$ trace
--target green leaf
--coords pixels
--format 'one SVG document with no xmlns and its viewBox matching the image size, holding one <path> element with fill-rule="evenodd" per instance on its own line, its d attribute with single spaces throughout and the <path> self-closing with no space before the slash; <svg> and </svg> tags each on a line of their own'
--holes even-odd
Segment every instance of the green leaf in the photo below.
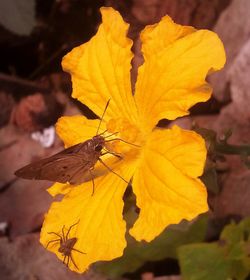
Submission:
<svg viewBox="0 0 250 280">
<path fill-rule="evenodd" d="M 7 29 L 19 35 L 29 35 L 34 27 L 35 25 L 35 0 L 3 0 L 1 1 L 0 2 L 0 23 Z"/>
<path fill-rule="evenodd" d="M 250 242 L 250 218 L 246 218 L 237 225 L 234 222 L 224 228 L 224 230 L 222 231 L 220 239 L 226 242 L 225 251 L 226 257 L 231 260 L 231 266 L 230 275 L 236 279 L 241 280 L 245 279 L 250 272 L 250 261 L 249 254 L 248 250 Z"/>
<path fill-rule="evenodd" d="M 244 250 L 243 233 L 243 232 L 239 225 L 234 224 L 236 223 L 231 223 L 231 224 L 225 227 L 221 234 L 220 240 L 221 240 L 226 243 L 225 244 L 224 248 L 225 254 L 229 259 L 234 260 L 241 260 L 243 259 L 245 254 Z"/>
<path fill-rule="evenodd" d="M 214 242 L 209 244 L 205 243 L 185 245 L 179 248 L 178 253 L 183 278 L 189 280 L 204 280 L 211 279 L 216 280 L 231 279 L 244 280 L 250 272 L 250 259 L 249 255 L 250 241 L 250 218 L 247 218 L 238 224 L 232 223 L 226 226 L 221 233 L 220 240 L 218 243 Z"/>
<path fill-rule="evenodd" d="M 230 274 L 233 278 L 234 279 L 241 280 L 245 280 L 248 275 L 249 275 L 250 269 L 250 264 L 249 260 L 246 259 L 248 258 L 245 258 L 239 261 L 234 261 L 231 263 Z"/>
<path fill-rule="evenodd" d="M 240 227 L 243 233 L 243 237 L 245 241 L 250 240 L 250 217 L 246 218 L 239 223 L 239 227 Z"/>
<path fill-rule="evenodd" d="M 118 277 L 127 272 L 133 272 L 143 265 L 146 261 L 154 261 L 161 260 L 165 258 L 177 258 L 177 249 L 180 245 L 187 244 L 195 242 L 200 242 L 204 239 L 207 226 L 207 215 L 201 215 L 199 219 L 193 223 L 188 222 L 184 221 L 178 225 L 169 226 L 163 233 L 150 243 L 142 242 L 137 242 L 131 237 L 128 236 L 128 245 L 124 252 L 123 258 L 122 257 L 110 262 L 100 263 L 96 266 L 97 270 L 107 275 L 112 278 Z"/>
<path fill-rule="evenodd" d="M 182 276 L 184 280 L 227 280 L 229 275 L 230 267 L 230 263 L 224 256 L 223 252 L 216 243 L 207 244 L 205 243 L 201 243 L 199 244 L 194 244 L 181 246 L 178 251 L 179 258 L 181 269 Z"/>
<path fill-rule="evenodd" d="M 233 222 L 225 227 L 221 234 L 220 239 L 226 242 L 227 253 L 228 257 L 235 260 L 240 259 L 241 259 L 245 256 L 246 252 L 245 247 L 248 241 L 250 241 L 250 218 L 245 218 L 247 219 L 242 220 L 238 225 Z"/>
</svg>

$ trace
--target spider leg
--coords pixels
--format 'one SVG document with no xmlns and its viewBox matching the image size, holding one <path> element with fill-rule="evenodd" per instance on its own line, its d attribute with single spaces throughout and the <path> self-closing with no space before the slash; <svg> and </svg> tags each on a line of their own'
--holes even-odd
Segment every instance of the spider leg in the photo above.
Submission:
<svg viewBox="0 0 250 280">
<path fill-rule="evenodd" d="M 86 253 L 78 250 L 74 248 L 70 249 L 77 252 L 78 252 L 82 254 L 86 254 Z"/>
<path fill-rule="evenodd" d="M 76 268 L 78 269 L 78 267 L 75 262 L 73 258 L 72 254 L 70 254 L 69 257 Z"/>
<path fill-rule="evenodd" d="M 67 267 L 69 267 L 69 264 L 70 258 L 71 257 L 67 256 L 67 265 L 66 263 Z"/>
<path fill-rule="evenodd" d="M 64 255 L 63 264 L 65 264 L 66 255 Z"/>
<path fill-rule="evenodd" d="M 53 232 L 48 232 L 48 234 L 54 234 L 58 236 L 59 238 L 60 236 L 60 240 L 62 238 L 61 235 L 57 234 L 59 233 Z"/>
<path fill-rule="evenodd" d="M 80 220 L 78 220 L 78 222 L 70 226 L 70 227 L 66 235 L 66 240 L 68 240 L 68 237 L 70 232 L 72 228 L 73 227 L 78 224 Z"/>
<path fill-rule="evenodd" d="M 65 241 L 66 243 L 67 238 L 66 240 L 64 231 L 65 225 L 63 225 L 62 230 L 63 239 L 62 237 L 64 243 Z"/>
<path fill-rule="evenodd" d="M 61 241 L 61 237 L 60 239 L 51 240 L 47 243 L 46 248 L 48 248 L 48 245 L 51 243 Z"/>
</svg>

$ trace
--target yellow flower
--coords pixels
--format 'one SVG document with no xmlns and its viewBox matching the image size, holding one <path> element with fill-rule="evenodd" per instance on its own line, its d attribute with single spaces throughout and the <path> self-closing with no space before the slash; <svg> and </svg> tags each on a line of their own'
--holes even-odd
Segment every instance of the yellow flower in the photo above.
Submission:
<svg viewBox="0 0 250 280">
<path fill-rule="evenodd" d="M 130 73 L 132 54 L 131 49 L 132 41 L 126 37 L 129 25 L 123 21 L 119 13 L 111 8 L 101 8 L 103 21 L 94 37 L 88 42 L 74 49 L 63 58 L 62 67 L 72 75 L 73 97 L 81 101 L 94 111 L 100 117 L 108 100 L 110 100 L 100 131 L 119 132 L 116 136 L 126 141 L 140 146 L 139 148 L 120 141 L 109 141 L 109 148 L 122 155 L 122 161 L 111 155 L 104 157 L 104 162 L 127 181 L 131 179 L 137 205 L 140 209 L 139 217 L 129 232 L 137 240 L 151 241 L 169 225 L 178 223 L 183 219 L 191 220 L 199 214 L 208 211 L 206 189 L 198 177 L 202 174 L 206 156 L 205 141 L 195 132 L 184 130 L 176 126 L 165 130 L 154 128 L 159 120 L 164 118 L 172 120 L 189 113 L 189 108 L 198 102 L 209 100 L 212 89 L 205 79 L 207 74 L 222 68 L 225 62 L 225 55 L 222 43 L 214 32 L 206 30 L 198 31 L 192 27 L 175 24 L 167 15 L 157 24 L 145 28 L 141 34 L 144 63 L 139 69 L 134 97 L 131 90 Z M 85 271 L 91 263 L 101 260 L 110 260 L 121 256 L 126 245 L 125 234 L 126 226 L 122 216 L 123 206 L 123 194 L 128 184 L 112 172 L 107 173 L 94 179 L 95 191 L 92 197 L 92 180 L 77 186 L 56 183 L 49 191 L 52 195 L 65 194 L 61 201 L 53 203 L 45 219 L 41 234 L 41 242 L 45 247 L 51 239 L 58 239 L 51 232 L 62 235 L 62 227 L 67 232 L 71 225 L 77 223 L 70 231 L 68 238 L 77 238 L 74 248 L 83 252 L 71 251 L 76 267 L 71 260 L 69 264 L 70 269 L 80 272 Z M 57 131 L 67 147 L 91 139 L 95 134 L 100 120 L 89 120 L 82 116 L 61 117 L 57 124 Z M 47 248 L 52 251 L 62 260 L 64 256 L 59 252 L 60 242 L 51 242 Z M 95 168 L 99 168 L 98 163 Z"/>
</svg>

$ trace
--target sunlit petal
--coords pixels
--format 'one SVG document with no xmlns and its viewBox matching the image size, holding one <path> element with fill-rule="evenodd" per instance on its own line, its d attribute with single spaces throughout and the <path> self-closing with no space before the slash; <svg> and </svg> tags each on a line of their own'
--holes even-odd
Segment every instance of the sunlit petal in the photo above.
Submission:
<svg viewBox="0 0 250 280">
<path fill-rule="evenodd" d="M 112 118 L 128 116 L 135 121 L 137 113 L 134 100 L 131 91 L 130 76 L 131 60 L 133 55 L 131 51 L 132 41 L 126 37 L 129 25 L 125 23 L 119 13 L 111 8 L 101 8 L 102 17 L 103 21 L 98 30 L 97 34 L 87 43 L 75 48 L 63 58 L 62 64 L 65 71 L 71 72 L 72 80 L 73 92 L 72 96 L 78 99 L 89 107 L 99 116 L 103 113 L 103 109 L 110 98 L 111 100 L 105 116 L 107 119 Z"/>
<path fill-rule="evenodd" d="M 204 166 L 206 155 L 206 150 L 204 140 L 194 132 L 182 130 L 176 126 L 171 129 L 154 131 L 143 150 L 139 167 L 136 171 L 133 180 L 133 189 L 137 198 L 137 204 L 140 209 L 139 217 L 134 226 L 129 232 L 138 240 L 143 240 L 150 241 L 158 235 L 170 224 L 174 224 L 178 223 L 183 219 L 191 220 L 199 214 L 208 211 L 207 200 L 207 193 L 205 187 L 197 177 L 201 175 Z"/>
<path fill-rule="evenodd" d="M 106 176 L 99 177 L 94 180 L 95 188 L 94 194 L 92 196 L 92 181 L 73 188 L 63 199 L 61 202 L 54 202 L 45 218 L 41 234 L 41 242 L 45 247 L 48 245 L 48 249 L 53 252 L 63 261 L 64 256 L 58 251 L 60 245 L 59 242 L 52 242 L 48 244 L 48 242 L 54 239 L 58 239 L 58 236 L 54 234 L 49 234 L 49 232 L 54 232 L 60 235 L 62 234 L 62 227 L 65 226 L 65 233 L 69 229 L 72 224 L 78 223 L 71 230 L 68 238 L 78 238 L 74 248 L 87 254 L 82 254 L 72 250 L 72 256 L 78 268 L 78 270 L 70 260 L 69 265 L 70 269 L 79 272 L 85 271 L 91 263 L 101 260 L 109 260 L 121 256 L 126 245 L 125 234 L 125 223 L 122 218 L 123 202 L 122 198 L 127 185 L 123 180 L 110 171 Z M 129 181 L 134 171 L 134 164 L 126 164 L 122 162 L 121 164 L 116 166 L 115 171 L 126 180 Z"/>
<path fill-rule="evenodd" d="M 59 194 L 65 194 L 69 192 L 72 188 L 72 186 L 70 184 L 58 183 L 59 182 L 55 183 L 48 189 L 47 190 L 50 195 L 54 197 L 55 196 Z"/>
<path fill-rule="evenodd" d="M 198 31 L 194 27 L 190 26 L 185 26 L 174 24 L 173 20 L 169 16 L 165 16 L 158 24 L 150 25 L 146 26 L 144 30 L 141 34 L 143 41 L 142 50 L 145 58 L 147 59 L 156 53 L 164 49 L 179 39 L 184 37 L 192 33 Z"/>
<path fill-rule="evenodd" d="M 64 141 L 65 147 L 68 147 L 85 141 L 90 139 L 94 136 L 96 135 L 98 127 L 100 123 L 100 119 L 94 120 L 90 120 L 83 116 L 67 116 L 65 117 L 61 117 L 58 121 L 56 125 L 56 131 L 60 138 Z M 99 132 L 103 132 L 105 129 L 105 125 L 103 121 L 102 123 Z"/>
<path fill-rule="evenodd" d="M 223 46 L 220 40 L 216 34 L 207 30 L 203 30 L 195 31 L 194 28 L 177 25 L 166 15 L 160 23 L 146 28 L 141 35 L 142 44 L 142 49 L 145 61 L 143 65 L 139 68 L 138 79 L 136 85 L 136 92 L 135 96 L 143 126 L 152 129 L 160 119 L 165 118 L 172 120 L 176 118 L 187 114 L 190 107 L 199 102 L 203 102 L 209 99 L 211 94 L 212 89 L 205 81 L 207 74 L 222 68 L 225 62 L 225 54 Z"/>
</svg>

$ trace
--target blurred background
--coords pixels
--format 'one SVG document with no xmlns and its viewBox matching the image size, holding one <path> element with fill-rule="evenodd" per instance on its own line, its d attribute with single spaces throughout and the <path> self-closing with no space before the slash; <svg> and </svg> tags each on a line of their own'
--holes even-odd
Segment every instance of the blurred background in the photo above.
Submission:
<svg viewBox="0 0 250 280">
<path fill-rule="evenodd" d="M 250 180 L 249 162 L 247 158 L 250 152 L 250 99 L 250 1 L 245 0 L 67 0 L 0 0 L 0 201 L 0 280 L 101 279 L 160 279 L 169 280 L 192 279 L 198 280 L 249 279 L 250 267 Z M 95 264 L 85 275 L 79 275 L 68 270 L 54 255 L 42 248 L 39 242 L 39 233 L 44 216 L 52 201 L 46 190 L 51 184 L 50 182 L 25 180 L 15 177 L 14 171 L 29 163 L 53 154 L 63 149 L 63 144 L 55 134 L 54 125 L 59 116 L 66 115 L 83 114 L 90 118 L 97 117 L 86 106 L 70 98 L 71 84 L 69 75 L 63 72 L 60 65 L 62 57 L 72 48 L 89 40 L 96 32 L 101 19 L 99 11 L 100 6 L 111 6 L 118 10 L 130 25 L 128 36 L 134 40 L 133 50 L 135 57 L 132 62 L 132 87 L 135 83 L 138 66 L 144 62 L 140 50 L 139 32 L 147 25 L 158 22 L 167 13 L 178 23 L 212 30 L 218 33 L 225 46 L 227 57 L 227 63 L 225 69 L 209 77 L 209 82 L 214 86 L 214 94 L 210 101 L 204 104 L 198 104 L 192 108 L 190 116 L 176 120 L 175 123 L 185 128 L 197 127 L 210 144 L 219 141 L 232 144 L 230 152 L 225 151 L 214 155 L 212 150 L 203 178 L 208 188 L 210 212 L 189 223 L 185 221 L 178 225 L 171 226 L 150 244 L 138 243 L 128 237 L 128 246 L 123 257 L 108 263 Z M 127 194 L 126 201 L 125 216 L 129 225 L 133 218 L 131 212 L 134 206 L 134 198 Z M 163 121 L 158 125 L 167 126 L 168 121 Z"/>
</svg>

